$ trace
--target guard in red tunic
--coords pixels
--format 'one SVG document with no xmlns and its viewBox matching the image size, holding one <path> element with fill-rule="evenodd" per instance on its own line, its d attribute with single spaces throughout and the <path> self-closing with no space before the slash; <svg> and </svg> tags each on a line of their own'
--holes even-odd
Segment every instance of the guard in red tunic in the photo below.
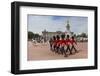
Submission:
<svg viewBox="0 0 100 76">
<path fill-rule="evenodd" d="M 60 38 L 58 34 L 56 37 L 56 53 L 60 54 Z"/>
<path fill-rule="evenodd" d="M 74 45 L 77 45 L 77 43 L 72 35 L 71 42 L 71 46 L 72 44 L 71 51 L 72 54 L 72 50 L 75 50 L 75 52 L 78 52 Z"/>
<path fill-rule="evenodd" d="M 66 44 L 65 37 L 65 35 L 61 35 L 60 46 L 61 44 L 61 49 L 60 50 L 63 55 L 64 53 L 64 57 L 68 57 L 67 56 L 66 52 L 64 48 Z"/>
<path fill-rule="evenodd" d="M 71 55 L 72 53 L 70 48 L 71 40 L 69 39 L 69 35 L 67 35 L 66 41 L 66 45 L 67 47 L 66 52 L 68 52 L 69 51 Z"/>
</svg>

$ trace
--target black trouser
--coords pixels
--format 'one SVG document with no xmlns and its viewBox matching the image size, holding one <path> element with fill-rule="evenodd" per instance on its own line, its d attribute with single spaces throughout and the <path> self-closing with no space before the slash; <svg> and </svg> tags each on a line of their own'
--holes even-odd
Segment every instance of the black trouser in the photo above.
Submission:
<svg viewBox="0 0 100 76">
<path fill-rule="evenodd" d="M 64 54 L 66 56 L 67 55 L 65 50 L 64 47 L 65 46 L 61 47 L 61 49 L 60 49 L 62 54 Z"/>
<path fill-rule="evenodd" d="M 59 50 L 59 46 L 56 47 L 56 51 L 58 54 Z"/>
<path fill-rule="evenodd" d="M 60 53 L 60 46 L 59 44 L 56 48 L 56 52 L 59 53 Z"/>
<path fill-rule="evenodd" d="M 53 46 L 53 51 L 56 51 L 56 45 Z"/>
<path fill-rule="evenodd" d="M 67 52 L 69 51 L 71 55 L 72 53 L 70 47 L 70 45 L 67 45 L 66 53 Z"/>
<path fill-rule="evenodd" d="M 71 50 L 72 53 L 72 50 L 76 50 L 74 51 L 77 52 L 77 50 L 74 45 L 72 45 Z"/>
</svg>

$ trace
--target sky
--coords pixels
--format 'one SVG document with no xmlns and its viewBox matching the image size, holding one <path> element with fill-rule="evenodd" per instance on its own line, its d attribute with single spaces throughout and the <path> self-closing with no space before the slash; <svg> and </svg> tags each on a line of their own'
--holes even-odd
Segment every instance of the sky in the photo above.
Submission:
<svg viewBox="0 0 100 76">
<path fill-rule="evenodd" d="M 32 31 L 33 33 L 37 33 L 41 35 L 43 33 L 41 32 L 45 30 L 49 32 L 53 32 L 60 31 L 64 32 L 68 29 L 66 29 L 67 21 L 69 21 L 70 27 L 71 32 L 73 32 L 77 34 L 84 32 L 87 33 L 88 31 L 88 17 L 74 16 L 57 16 L 53 15 L 55 16 L 51 15 L 37 15 L 29 14 L 27 15 L 28 27 L 28 31 Z"/>
</svg>

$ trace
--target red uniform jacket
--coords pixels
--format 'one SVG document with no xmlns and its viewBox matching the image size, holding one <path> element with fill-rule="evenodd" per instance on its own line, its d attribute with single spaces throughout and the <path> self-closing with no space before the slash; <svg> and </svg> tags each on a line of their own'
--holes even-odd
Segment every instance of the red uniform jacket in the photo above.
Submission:
<svg viewBox="0 0 100 76">
<path fill-rule="evenodd" d="M 61 46 L 65 46 L 66 45 L 66 41 L 64 40 L 60 40 L 60 44 Z"/>
<path fill-rule="evenodd" d="M 71 40 L 70 39 L 66 39 L 66 45 L 70 45 L 71 44 Z"/>
<path fill-rule="evenodd" d="M 60 41 L 61 40 L 54 40 L 53 43 L 53 45 L 58 46 Z"/>
<path fill-rule="evenodd" d="M 71 39 L 71 43 L 73 46 L 74 43 L 77 44 L 75 40 L 73 39 Z"/>
<path fill-rule="evenodd" d="M 56 46 L 60 46 L 60 40 L 56 40 Z"/>
</svg>

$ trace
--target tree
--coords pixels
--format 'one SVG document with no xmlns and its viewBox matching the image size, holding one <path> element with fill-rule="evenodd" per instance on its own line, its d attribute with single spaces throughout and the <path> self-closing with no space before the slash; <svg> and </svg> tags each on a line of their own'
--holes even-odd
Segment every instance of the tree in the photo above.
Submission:
<svg viewBox="0 0 100 76">
<path fill-rule="evenodd" d="M 77 37 L 82 37 L 87 38 L 88 37 L 86 33 L 80 33 L 82 34 L 78 34 Z"/>
<path fill-rule="evenodd" d="M 34 33 L 30 31 L 28 33 L 28 40 L 30 40 L 34 37 Z"/>
<path fill-rule="evenodd" d="M 81 33 L 81 37 L 83 37 L 87 38 L 87 37 L 86 33 Z"/>
<path fill-rule="evenodd" d="M 39 38 L 41 36 L 38 34 L 34 34 L 35 39 L 36 38 Z"/>
<path fill-rule="evenodd" d="M 73 35 L 76 39 L 77 35 L 76 34 Z"/>
</svg>

